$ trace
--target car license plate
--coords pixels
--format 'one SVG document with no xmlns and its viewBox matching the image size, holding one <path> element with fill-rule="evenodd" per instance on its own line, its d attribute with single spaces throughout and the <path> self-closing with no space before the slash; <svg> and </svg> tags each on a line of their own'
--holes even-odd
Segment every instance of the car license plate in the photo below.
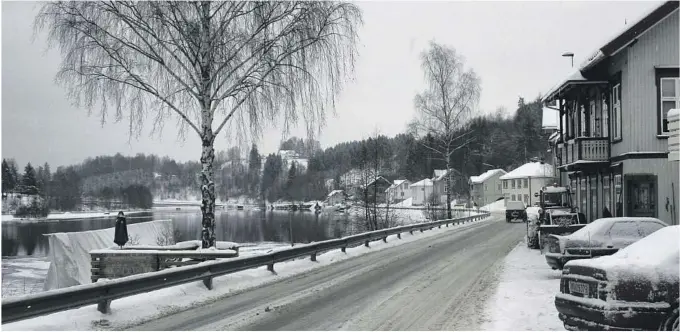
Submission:
<svg viewBox="0 0 680 332">
<path fill-rule="evenodd" d="M 569 287 L 570 293 L 574 294 L 587 295 L 589 294 L 589 285 L 585 283 L 579 282 L 570 281 L 569 283 Z"/>
</svg>

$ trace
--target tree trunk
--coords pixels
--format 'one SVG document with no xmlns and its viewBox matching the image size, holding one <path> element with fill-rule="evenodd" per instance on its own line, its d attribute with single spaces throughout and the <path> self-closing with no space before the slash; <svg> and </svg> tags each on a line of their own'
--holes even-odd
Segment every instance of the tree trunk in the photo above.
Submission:
<svg viewBox="0 0 680 332">
<path fill-rule="evenodd" d="M 446 201 L 447 215 L 447 219 L 452 219 L 451 202 L 451 173 L 450 175 L 451 170 L 448 158 L 447 157 L 446 164 L 446 173 L 445 177 L 446 185 Z"/>
<path fill-rule="evenodd" d="M 208 129 L 208 133 L 204 133 L 202 141 L 202 149 L 201 162 L 202 166 L 201 177 L 201 189 L 202 199 L 201 203 L 202 221 L 202 248 L 214 247 L 215 243 L 215 190 L 213 169 L 214 151 L 212 136 L 212 131 Z M 209 136 L 209 139 L 204 136 Z"/>
<path fill-rule="evenodd" d="M 200 59 L 201 89 L 200 99 L 201 109 L 202 131 L 201 135 L 202 145 L 201 163 L 202 167 L 201 176 L 201 188 L 202 200 L 201 204 L 202 218 L 202 248 L 214 247 L 216 243 L 215 232 L 215 190 L 213 166 L 213 162 L 215 158 L 214 149 L 214 135 L 212 127 L 213 117 L 211 110 L 211 105 L 210 94 L 211 88 L 209 83 L 212 76 L 211 67 L 210 49 L 209 45 L 212 41 L 210 39 L 210 2 L 205 1 L 201 3 L 201 24 Z"/>
</svg>

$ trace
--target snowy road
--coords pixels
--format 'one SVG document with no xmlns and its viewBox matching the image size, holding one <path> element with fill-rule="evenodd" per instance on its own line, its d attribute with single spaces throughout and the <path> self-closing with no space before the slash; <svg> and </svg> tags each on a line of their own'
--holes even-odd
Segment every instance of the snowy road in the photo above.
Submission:
<svg viewBox="0 0 680 332">
<path fill-rule="evenodd" d="M 207 305 L 151 321 L 130 329 L 135 330 L 465 330 L 478 329 L 485 320 L 483 316 L 485 301 L 494 294 L 499 269 L 505 257 L 522 238 L 525 232 L 525 224 L 508 224 L 497 217 L 494 221 L 440 234 L 421 241 L 413 242 L 346 260 L 262 287 L 245 291 Z"/>
</svg>

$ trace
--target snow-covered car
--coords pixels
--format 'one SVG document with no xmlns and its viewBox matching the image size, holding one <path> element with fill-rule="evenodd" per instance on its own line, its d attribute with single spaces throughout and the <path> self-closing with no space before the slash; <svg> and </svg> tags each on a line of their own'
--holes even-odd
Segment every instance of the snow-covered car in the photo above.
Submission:
<svg viewBox="0 0 680 332">
<path fill-rule="evenodd" d="M 527 222 L 527 215 L 526 208 L 523 202 L 517 201 L 508 201 L 506 207 L 506 222 L 511 222 L 515 220 L 520 220 L 523 222 Z"/>
<path fill-rule="evenodd" d="M 570 261 L 564 267 L 560 282 L 560 291 L 555 298 L 555 304 L 560 319 L 568 330 L 678 330 L 678 304 L 680 300 L 680 263 L 680 248 L 678 241 L 680 237 L 680 226 L 675 225 L 663 228 L 612 255 L 590 259 Z"/>
<path fill-rule="evenodd" d="M 545 254 L 546 263 L 554 269 L 561 269 L 566 262 L 577 259 L 585 259 L 613 254 L 619 250 L 651 234 L 668 225 L 658 219 L 654 218 L 626 217 L 617 217 L 615 218 L 602 218 L 596 220 L 570 235 L 563 236 L 551 234 L 546 237 L 546 246 L 548 250 Z"/>
</svg>

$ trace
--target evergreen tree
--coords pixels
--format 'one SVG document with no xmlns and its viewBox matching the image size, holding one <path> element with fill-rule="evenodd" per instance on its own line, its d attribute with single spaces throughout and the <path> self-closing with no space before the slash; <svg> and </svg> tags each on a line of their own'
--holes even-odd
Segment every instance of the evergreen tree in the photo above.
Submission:
<svg viewBox="0 0 680 332">
<path fill-rule="evenodd" d="M 10 168 L 9 164 L 4 158 L 2 161 L 2 192 L 5 193 L 9 192 L 15 188 L 16 184 L 16 180 L 13 175 Z"/>
<path fill-rule="evenodd" d="M 22 179 L 22 184 L 25 188 L 26 194 L 37 194 L 38 189 L 38 185 L 37 178 L 35 170 L 29 162 L 26 166 L 24 172 Z"/>
<path fill-rule="evenodd" d="M 250 152 L 249 159 L 249 177 L 250 193 L 255 194 L 257 193 L 258 186 L 260 181 L 260 172 L 262 164 L 261 157 L 255 144 L 253 144 Z"/>
</svg>

